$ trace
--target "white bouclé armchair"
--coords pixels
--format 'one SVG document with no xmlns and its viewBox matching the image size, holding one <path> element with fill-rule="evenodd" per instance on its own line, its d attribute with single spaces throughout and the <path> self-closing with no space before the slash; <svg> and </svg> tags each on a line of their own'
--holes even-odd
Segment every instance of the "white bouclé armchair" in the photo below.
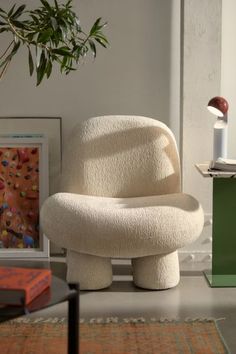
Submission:
<svg viewBox="0 0 236 354">
<path fill-rule="evenodd" d="M 135 116 L 104 116 L 89 119 L 77 125 L 67 143 L 63 156 L 63 167 L 61 192 L 49 197 L 44 203 L 41 210 L 41 224 L 47 237 L 57 245 L 67 249 L 67 281 L 72 282 L 80 282 L 81 289 L 101 289 L 109 286 L 112 282 L 111 258 L 132 258 L 133 280 L 137 286 L 149 289 L 164 289 L 176 286 L 179 281 L 179 264 L 177 250 L 193 241 L 201 234 L 204 220 L 203 211 L 198 201 L 191 196 L 181 192 L 180 181 L 180 164 L 175 139 L 169 128 L 159 121 L 150 118 Z"/>
</svg>

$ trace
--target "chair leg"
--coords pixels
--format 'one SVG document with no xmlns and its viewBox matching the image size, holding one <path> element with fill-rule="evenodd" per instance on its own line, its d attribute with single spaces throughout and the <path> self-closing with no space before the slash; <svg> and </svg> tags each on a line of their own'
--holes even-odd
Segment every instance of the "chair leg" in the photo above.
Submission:
<svg viewBox="0 0 236 354">
<path fill-rule="evenodd" d="M 112 270 L 111 259 L 87 254 L 84 254 L 68 250 L 67 257 L 67 281 L 70 283 L 75 283 L 79 282 L 81 290 L 96 290 L 105 288 L 110 286 L 112 282 Z"/>
<path fill-rule="evenodd" d="M 178 255 L 177 251 L 169 254 L 150 256 L 143 257 L 137 258 L 132 259 L 133 275 L 134 283 L 138 286 L 142 288 L 151 289 L 167 289 L 176 286 L 179 282 L 180 277 L 179 272 L 179 264 Z"/>
</svg>

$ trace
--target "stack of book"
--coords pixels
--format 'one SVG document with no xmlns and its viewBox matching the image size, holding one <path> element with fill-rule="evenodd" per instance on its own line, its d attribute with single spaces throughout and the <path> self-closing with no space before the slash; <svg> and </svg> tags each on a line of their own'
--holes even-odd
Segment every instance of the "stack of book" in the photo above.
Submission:
<svg viewBox="0 0 236 354">
<path fill-rule="evenodd" d="M 227 171 L 232 172 L 236 172 L 236 160 L 233 159 L 219 158 L 215 161 L 211 161 L 210 166 L 209 166 L 211 170 Z"/>
<path fill-rule="evenodd" d="M 0 304 L 8 305 L 12 305 L 25 306 L 29 304 L 49 287 L 51 283 L 51 270 L 47 269 L 17 268 L 19 267 L 0 267 Z"/>
</svg>

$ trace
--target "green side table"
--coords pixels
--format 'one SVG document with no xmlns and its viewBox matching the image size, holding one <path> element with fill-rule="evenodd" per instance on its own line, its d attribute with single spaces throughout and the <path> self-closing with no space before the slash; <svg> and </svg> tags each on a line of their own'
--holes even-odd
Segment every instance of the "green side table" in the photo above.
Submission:
<svg viewBox="0 0 236 354">
<path fill-rule="evenodd" d="M 211 287 L 236 287 L 236 172 L 216 171 L 208 171 L 209 163 L 195 165 L 197 169 L 203 177 L 213 177 L 213 204 L 212 243 L 212 271 L 203 271 Z"/>
</svg>

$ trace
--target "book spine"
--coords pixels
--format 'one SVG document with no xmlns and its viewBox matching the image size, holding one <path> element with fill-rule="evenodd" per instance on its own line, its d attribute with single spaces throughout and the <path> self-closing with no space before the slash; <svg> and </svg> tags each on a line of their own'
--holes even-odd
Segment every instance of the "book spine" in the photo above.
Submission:
<svg viewBox="0 0 236 354">
<path fill-rule="evenodd" d="M 25 305 L 29 304 L 32 300 L 42 293 L 45 289 L 49 287 L 51 283 L 51 272 L 48 272 L 44 274 L 40 274 L 25 290 Z"/>
</svg>

